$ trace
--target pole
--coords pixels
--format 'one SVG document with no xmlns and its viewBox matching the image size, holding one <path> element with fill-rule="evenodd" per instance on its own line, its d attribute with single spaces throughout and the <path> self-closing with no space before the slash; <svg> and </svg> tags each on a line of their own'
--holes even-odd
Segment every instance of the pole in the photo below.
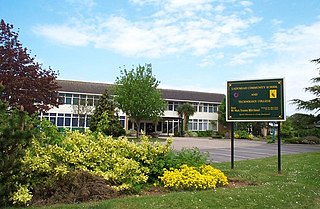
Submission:
<svg viewBox="0 0 320 209">
<path fill-rule="evenodd" d="M 234 124 L 235 123 L 231 122 L 231 169 L 234 169 Z"/>
<path fill-rule="evenodd" d="M 280 130 L 280 123 L 282 122 L 278 122 L 278 174 L 281 174 L 281 145 Z"/>
</svg>

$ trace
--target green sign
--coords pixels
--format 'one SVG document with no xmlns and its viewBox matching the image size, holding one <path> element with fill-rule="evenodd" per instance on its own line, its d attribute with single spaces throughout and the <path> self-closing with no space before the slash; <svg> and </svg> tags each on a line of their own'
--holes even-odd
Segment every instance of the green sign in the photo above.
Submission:
<svg viewBox="0 0 320 209">
<path fill-rule="evenodd" d="M 227 103 L 226 105 L 227 109 L 226 120 L 230 122 L 237 121 L 285 121 L 284 102 L 284 92 L 283 79 L 268 79 L 264 80 L 257 80 L 235 81 L 227 81 Z"/>
</svg>

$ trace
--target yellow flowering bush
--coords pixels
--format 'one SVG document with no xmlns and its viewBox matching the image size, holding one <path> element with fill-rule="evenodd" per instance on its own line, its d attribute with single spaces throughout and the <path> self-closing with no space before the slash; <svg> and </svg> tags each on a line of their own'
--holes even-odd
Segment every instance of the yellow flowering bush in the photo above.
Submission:
<svg viewBox="0 0 320 209">
<path fill-rule="evenodd" d="M 48 183 L 55 180 L 71 171 L 78 170 L 82 170 L 87 171 L 93 174 L 101 176 L 113 185 L 115 189 L 120 190 L 132 189 L 135 184 L 142 184 L 147 182 L 150 171 L 149 166 L 153 164 L 157 156 L 167 154 L 171 149 L 172 138 L 169 138 L 165 144 L 150 142 L 147 136 L 141 136 L 141 143 L 137 143 L 130 141 L 125 137 L 120 137 L 114 140 L 111 136 L 107 137 L 101 134 L 88 132 L 84 133 L 76 132 L 67 132 L 65 137 L 57 143 L 53 144 L 43 143 L 46 139 L 44 134 L 40 139 L 33 139 L 31 148 L 26 151 L 26 155 L 23 160 L 26 169 L 29 176 L 34 184 L 41 183 Z"/>
<path fill-rule="evenodd" d="M 175 169 L 165 170 L 163 176 L 159 177 L 164 186 L 168 188 L 180 190 L 191 190 L 210 189 L 214 189 L 218 185 L 227 185 L 228 183 L 227 178 L 221 170 L 213 168 L 211 165 L 205 165 L 198 167 L 193 167 L 185 164 L 179 167 L 181 168 Z"/>
<path fill-rule="evenodd" d="M 11 200 L 13 204 L 20 205 L 25 205 L 32 199 L 32 195 L 27 186 L 25 185 L 19 185 L 19 187 L 17 191 L 12 194 L 10 200 Z"/>
</svg>

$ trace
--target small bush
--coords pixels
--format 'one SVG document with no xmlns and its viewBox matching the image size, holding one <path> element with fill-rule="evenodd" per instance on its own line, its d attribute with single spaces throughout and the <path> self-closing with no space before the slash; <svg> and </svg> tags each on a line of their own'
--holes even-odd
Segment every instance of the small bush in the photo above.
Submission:
<svg viewBox="0 0 320 209">
<path fill-rule="evenodd" d="M 185 134 L 185 136 L 192 137 L 198 137 L 198 133 L 197 132 L 187 131 Z"/>
<path fill-rule="evenodd" d="M 119 195 L 103 178 L 89 173 L 84 171 L 79 170 L 77 171 L 70 172 L 60 178 L 51 185 L 47 185 L 39 184 L 41 185 L 36 185 L 33 191 L 34 195 L 32 202 L 35 205 L 51 204 L 60 203 L 76 203 L 83 202 L 91 200 L 97 200 L 108 199 L 116 197 Z"/>
<path fill-rule="evenodd" d="M 158 155 L 158 156 L 153 162 L 153 163 L 150 167 L 149 182 L 155 182 L 158 180 L 158 176 L 162 176 L 164 172 L 164 169 L 174 168 L 178 168 L 182 165 L 185 164 L 189 166 L 199 167 L 200 166 L 206 164 L 206 163 L 208 159 L 208 153 L 204 153 L 202 152 L 197 148 L 183 148 L 182 150 L 178 151 L 171 151 L 164 155 Z"/>
<path fill-rule="evenodd" d="M 253 136 L 246 131 L 242 130 L 237 130 L 239 131 L 235 131 L 234 137 L 236 138 L 234 139 L 253 139 Z"/>
<path fill-rule="evenodd" d="M 192 190 L 209 189 L 213 189 L 220 185 L 227 185 L 228 183 L 227 177 L 220 170 L 216 169 L 209 165 L 204 165 L 198 168 L 194 167 L 190 167 L 186 165 L 182 165 L 180 168 L 176 169 L 165 170 L 163 176 L 159 177 L 164 185 L 165 187 L 177 190 Z"/>
<path fill-rule="evenodd" d="M 304 137 L 299 137 L 285 138 L 284 141 L 285 143 L 296 144 L 320 144 L 320 138 L 319 138 L 315 136 L 308 136 Z"/>
</svg>

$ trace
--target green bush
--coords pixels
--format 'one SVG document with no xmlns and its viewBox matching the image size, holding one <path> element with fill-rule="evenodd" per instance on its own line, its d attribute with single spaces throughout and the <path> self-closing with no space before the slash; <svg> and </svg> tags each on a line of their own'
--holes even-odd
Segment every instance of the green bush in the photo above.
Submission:
<svg viewBox="0 0 320 209">
<path fill-rule="evenodd" d="M 178 151 L 172 151 L 172 150 L 164 155 L 157 156 L 150 168 L 150 172 L 149 177 L 150 182 L 154 182 L 158 180 L 158 176 L 164 175 L 163 174 L 164 170 L 162 169 L 178 168 L 182 165 L 185 164 L 189 166 L 199 167 L 200 166 L 205 164 L 208 160 L 208 153 L 204 153 L 202 152 L 197 148 L 183 148 L 182 150 Z"/>
<path fill-rule="evenodd" d="M 205 131 L 199 131 L 195 132 L 198 134 L 198 137 L 211 137 L 213 132 L 212 130 L 209 130 Z"/>
<path fill-rule="evenodd" d="M 198 137 L 198 133 L 196 132 L 191 131 L 187 131 L 185 134 L 185 136 L 194 137 Z"/>
<path fill-rule="evenodd" d="M 308 136 L 304 137 L 299 137 L 285 138 L 284 141 L 285 143 L 296 144 L 320 144 L 320 138 L 319 138 L 315 136 Z"/>
<path fill-rule="evenodd" d="M 235 139 L 249 139 L 250 137 L 250 135 L 247 131 L 243 130 L 237 130 L 239 131 L 235 131 L 234 136 Z"/>
</svg>

